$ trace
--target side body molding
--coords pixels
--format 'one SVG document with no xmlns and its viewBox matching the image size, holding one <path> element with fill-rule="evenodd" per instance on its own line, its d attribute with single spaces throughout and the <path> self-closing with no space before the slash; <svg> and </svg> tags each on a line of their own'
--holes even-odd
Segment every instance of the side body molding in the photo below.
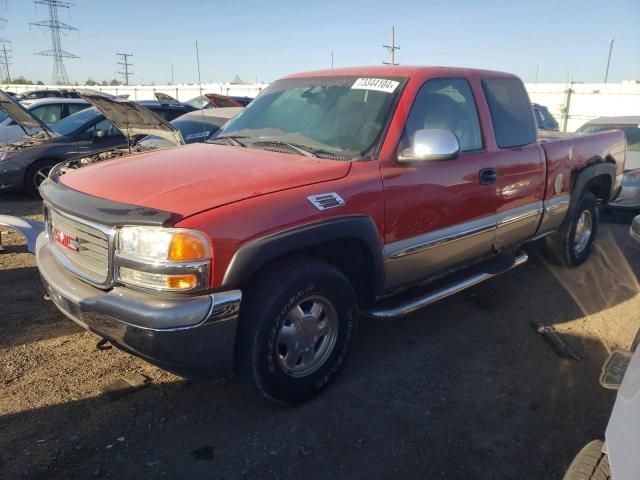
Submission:
<svg viewBox="0 0 640 480">
<path fill-rule="evenodd" d="M 382 290 L 384 283 L 384 257 L 378 229 L 371 218 L 363 216 L 350 216 L 306 225 L 255 240 L 240 247 L 233 257 L 223 278 L 222 287 L 226 288 L 232 285 L 240 285 L 247 281 L 251 276 L 269 261 L 290 252 L 311 247 L 330 241 L 353 238 L 362 241 L 365 245 L 373 261 L 374 284 L 378 293 Z"/>
</svg>

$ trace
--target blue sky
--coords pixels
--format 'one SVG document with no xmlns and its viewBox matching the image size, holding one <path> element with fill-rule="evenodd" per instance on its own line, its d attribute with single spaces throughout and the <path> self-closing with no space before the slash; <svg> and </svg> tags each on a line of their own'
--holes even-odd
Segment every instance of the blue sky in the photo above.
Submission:
<svg viewBox="0 0 640 480">
<path fill-rule="evenodd" d="M 271 81 L 288 73 L 329 67 L 333 50 L 336 66 L 379 64 L 388 57 L 381 45 L 389 42 L 391 24 L 396 26 L 396 41 L 400 46 L 396 60 L 402 64 L 453 65 L 505 70 L 518 74 L 526 81 L 533 81 L 539 64 L 539 82 L 564 82 L 570 74 L 576 81 L 599 82 L 603 79 L 610 38 L 616 38 L 609 78 L 610 82 L 640 78 L 640 0 L 521 0 L 503 1 L 437 0 L 433 1 L 325 0 L 312 2 L 280 0 L 223 0 L 209 1 L 183 0 L 76 0 L 70 11 L 60 11 L 60 20 L 80 29 L 63 37 L 63 49 L 80 56 L 81 60 L 66 60 L 66 66 L 72 81 L 112 79 L 117 69 L 116 51 L 133 53 L 135 83 L 164 83 L 170 80 L 173 61 L 176 83 L 197 82 L 194 41 L 199 41 L 203 81 L 229 81 L 236 75 L 247 81 Z M 46 9 L 27 0 L 0 0 L 0 16 L 9 20 L 0 35 L 13 42 L 12 74 L 47 82 L 51 79 L 52 59 L 32 54 L 50 48 L 49 35 L 27 24 L 47 17 Z"/>
</svg>

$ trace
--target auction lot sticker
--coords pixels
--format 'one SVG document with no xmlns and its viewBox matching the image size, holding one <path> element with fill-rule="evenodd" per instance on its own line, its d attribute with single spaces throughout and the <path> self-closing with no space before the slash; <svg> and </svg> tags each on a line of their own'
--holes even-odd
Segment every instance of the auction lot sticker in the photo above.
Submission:
<svg viewBox="0 0 640 480">
<path fill-rule="evenodd" d="M 358 78 L 352 86 L 351 89 L 366 90 L 371 90 L 380 91 L 384 92 L 391 93 L 396 89 L 400 82 L 386 79 L 370 78 Z"/>
</svg>

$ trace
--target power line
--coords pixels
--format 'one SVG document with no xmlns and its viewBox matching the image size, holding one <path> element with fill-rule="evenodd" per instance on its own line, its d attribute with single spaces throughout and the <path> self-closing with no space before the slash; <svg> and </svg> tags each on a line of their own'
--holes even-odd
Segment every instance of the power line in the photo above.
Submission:
<svg viewBox="0 0 640 480">
<path fill-rule="evenodd" d="M 383 45 L 383 47 L 387 49 L 390 55 L 390 62 L 383 62 L 383 64 L 388 65 L 397 65 L 399 64 L 395 62 L 395 51 L 400 49 L 400 46 L 396 46 L 395 43 L 395 28 L 396 27 L 392 26 L 391 31 L 391 44 L 389 45 Z"/>
<path fill-rule="evenodd" d="M 128 86 L 129 84 L 129 77 L 134 73 L 129 71 L 129 67 L 133 66 L 133 63 L 128 61 L 129 57 L 133 57 L 133 54 L 123 53 L 117 53 L 116 55 L 120 57 L 120 61 L 118 63 L 123 69 L 119 73 L 124 76 L 125 81 L 124 84 Z"/>
<path fill-rule="evenodd" d="M 63 59 L 66 58 L 80 58 L 62 49 L 61 40 L 61 32 L 66 33 L 73 31 L 78 31 L 78 29 L 59 21 L 58 14 L 58 9 L 63 8 L 68 9 L 75 4 L 60 0 L 34 0 L 35 5 L 43 5 L 47 6 L 49 14 L 49 19 L 37 22 L 30 23 L 30 26 L 35 26 L 40 28 L 41 30 L 50 32 L 52 49 L 35 53 L 37 55 L 53 57 L 54 61 L 52 80 L 54 84 L 69 84 L 69 80 Z"/>
</svg>

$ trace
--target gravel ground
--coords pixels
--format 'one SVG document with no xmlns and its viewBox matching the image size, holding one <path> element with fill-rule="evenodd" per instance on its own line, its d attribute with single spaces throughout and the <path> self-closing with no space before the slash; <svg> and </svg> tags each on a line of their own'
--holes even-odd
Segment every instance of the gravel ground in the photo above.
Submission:
<svg viewBox="0 0 640 480">
<path fill-rule="evenodd" d="M 603 434 L 615 395 L 597 384 L 601 366 L 612 347 L 629 345 L 640 323 L 640 251 L 632 245 L 628 236 L 629 216 L 606 217 L 594 257 L 579 269 L 569 271 L 549 266 L 534 247 L 527 265 L 398 321 L 363 321 L 352 357 L 338 381 L 322 397 L 297 408 L 282 409 L 266 405 L 245 394 L 232 379 L 193 384 L 114 349 L 102 351 L 95 349 L 97 338 L 66 320 L 44 296 L 33 260 L 17 233 L 2 234 L 6 250 L 0 258 L 0 479 L 170 478 L 323 478 L 559 479 L 581 445 Z M 99 394 L 101 388 L 133 371 L 149 377 L 149 386 L 112 402 Z M 555 326 L 583 360 L 560 359 L 530 324 L 535 321 Z M 0 196 L 0 213 L 37 217 L 41 205 L 18 195 Z"/>
</svg>

